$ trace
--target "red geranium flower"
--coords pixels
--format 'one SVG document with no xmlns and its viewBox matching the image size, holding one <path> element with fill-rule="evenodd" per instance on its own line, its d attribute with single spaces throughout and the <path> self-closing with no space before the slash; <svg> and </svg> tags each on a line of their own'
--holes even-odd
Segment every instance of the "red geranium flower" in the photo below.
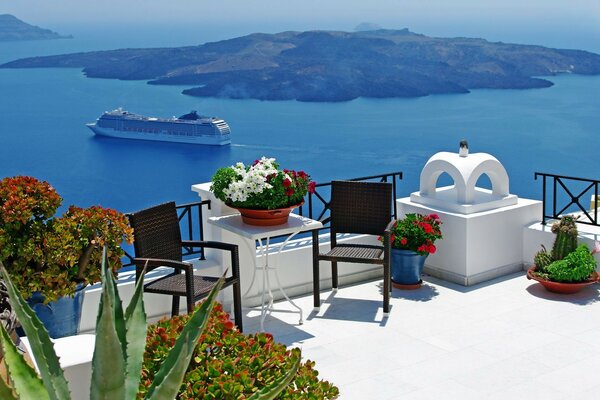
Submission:
<svg viewBox="0 0 600 400">
<path fill-rule="evenodd" d="M 407 240 L 406 238 L 402 238 L 400 242 L 401 242 L 401 245 L 405 246 L 407 244 Z"/>
<path fill-rule="evenodd" d="M 289 188 L 290 187 L 292 183 L 291 180 L 288 179 L 284 179 L 283 181 L 283 185 L 285 188 Z"/>
</svg>

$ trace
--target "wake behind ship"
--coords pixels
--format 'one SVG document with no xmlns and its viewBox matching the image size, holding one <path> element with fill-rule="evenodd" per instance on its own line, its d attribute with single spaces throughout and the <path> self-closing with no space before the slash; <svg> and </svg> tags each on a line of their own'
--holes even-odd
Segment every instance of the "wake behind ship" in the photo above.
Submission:
<svg viewBox="0 0 600 400">
<path fill-rule="evenodd" d="M 224 120 L 214 117 L 199 116 L 195 110 L 178 118 L 159 118 L 142 116 L 120 109 L 103 113 L 96 122 L 86 124 L 95 134 L 105 136 L 120 138 L 148 140 L 210 145 L 226 145 L 231 143 L 229 126 Z"/>
</svg>

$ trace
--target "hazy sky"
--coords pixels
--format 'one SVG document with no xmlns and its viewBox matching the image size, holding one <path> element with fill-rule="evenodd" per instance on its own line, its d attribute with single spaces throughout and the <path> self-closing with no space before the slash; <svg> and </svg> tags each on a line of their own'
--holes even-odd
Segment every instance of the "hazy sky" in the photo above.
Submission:
<svg viewBox="0 0 600 400">
<path fill-rule="evenodd" d="M 232 27 L 236 33 L 271 32 L 284 30 L 329 29 L 351 30 L 360 22 L 372 22 L 388 28 L 408 27 L 414 31 L 436 36 L 475 36 L 507 41 L 529 35 L 533 42 L 541 42 L 549 32 L 553 32 L 554 42 L 565 47 L 577 47 L 577 42 L 569 46 L 570 41 L 591 34 L 600 40 L 600 0 L 373 0 L 366 1 L 352 0 L 180 0 L 0 0 L 0 13 L 10 13 L 30 23 L 66 33 L 64 27 L 101 25 L 109 29 L 127 25 L 192 25 Z"/>
</svg>

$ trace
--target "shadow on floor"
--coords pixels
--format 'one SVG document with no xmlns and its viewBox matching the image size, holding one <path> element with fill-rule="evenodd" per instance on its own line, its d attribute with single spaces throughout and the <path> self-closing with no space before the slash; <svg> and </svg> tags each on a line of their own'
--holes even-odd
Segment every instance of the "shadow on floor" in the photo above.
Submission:
<svg viewBox="0 0 600 400">
<path fill-rule="evenodd" d="M 324 298 L 325 293 L 321 293 L 321 306 L 318 312 L 314 310 L 307 316 L 306 320 L 319 319 L 324 319 L 341 320 L 361 322 L 374 323 L 384 326 L 387 324 L 387 317 L 382 317 L 383 298 L 380 300 L 373 300 L 338 297 L 344 290 L 342 287 L 338 292 L 332 291 L 328 293 L 326 298 Z M 392 307 L 390 304 L 390 314 Z"/>
<path fill-rule="evenodd" d="M 591 304 L 600 301 L 600 293 L 598 289 L 598 284 L 594 285 L 588 286 L 581 290 L 580 292 L 572 294 L 560 294 L 551 292 L 545 289 L 541 284 L 536 282 L 526 288 L 526 289 L 531 295 L 551 301 L 562 302 L 566 302 L 582 306 Z"/>
<path fill-rule="evenodd" d="M 408 300 L 418 302 L 426 302 L 432 300 L 440 294 L 436 287 L 424 281 L 421 287 L 417 289 L 409 290 L 403 290 L 395 288 L 392 288 L 391 298 Z M 383 282 L 379 286 L 381 292 L 383 289 Z"/>
<path fill-rule="evenodd" d="M 313 338 L 315 337 L 311 334 L 306 332 L 302 329 L 302 325 L 291 324 L 287 321 L 283 321 L 269 314 L 265 317 L 264 326 L 265 332 L 272 333 L 276 341 L 285 345 L 288 346 L 294 343 L 300 343 L 305 340 Z M 248 334 L 260 332 L 260 312 L 254 316 L 244 315 L 244 322 L 245 326 L 244 333 Z"/>
</svg>

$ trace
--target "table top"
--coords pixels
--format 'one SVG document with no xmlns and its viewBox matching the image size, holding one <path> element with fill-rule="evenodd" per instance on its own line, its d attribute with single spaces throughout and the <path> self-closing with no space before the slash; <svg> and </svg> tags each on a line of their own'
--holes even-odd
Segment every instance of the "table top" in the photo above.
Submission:
<svg viewBox="0 0 600 400">
<path fill-rule="evenodd" d="M 259 226 L 249 225 L 242 222 L 241 215 L 235 214 L 225 216 L 208 218 L 208 222 L 213 225 L 240 235 L 249 239 L 256 240 L 302 232 L 321 228 L 324 226 L 321 222 L 295 214 L 290 214 L 287 223 L 273 226 Z"/>
</svg>

